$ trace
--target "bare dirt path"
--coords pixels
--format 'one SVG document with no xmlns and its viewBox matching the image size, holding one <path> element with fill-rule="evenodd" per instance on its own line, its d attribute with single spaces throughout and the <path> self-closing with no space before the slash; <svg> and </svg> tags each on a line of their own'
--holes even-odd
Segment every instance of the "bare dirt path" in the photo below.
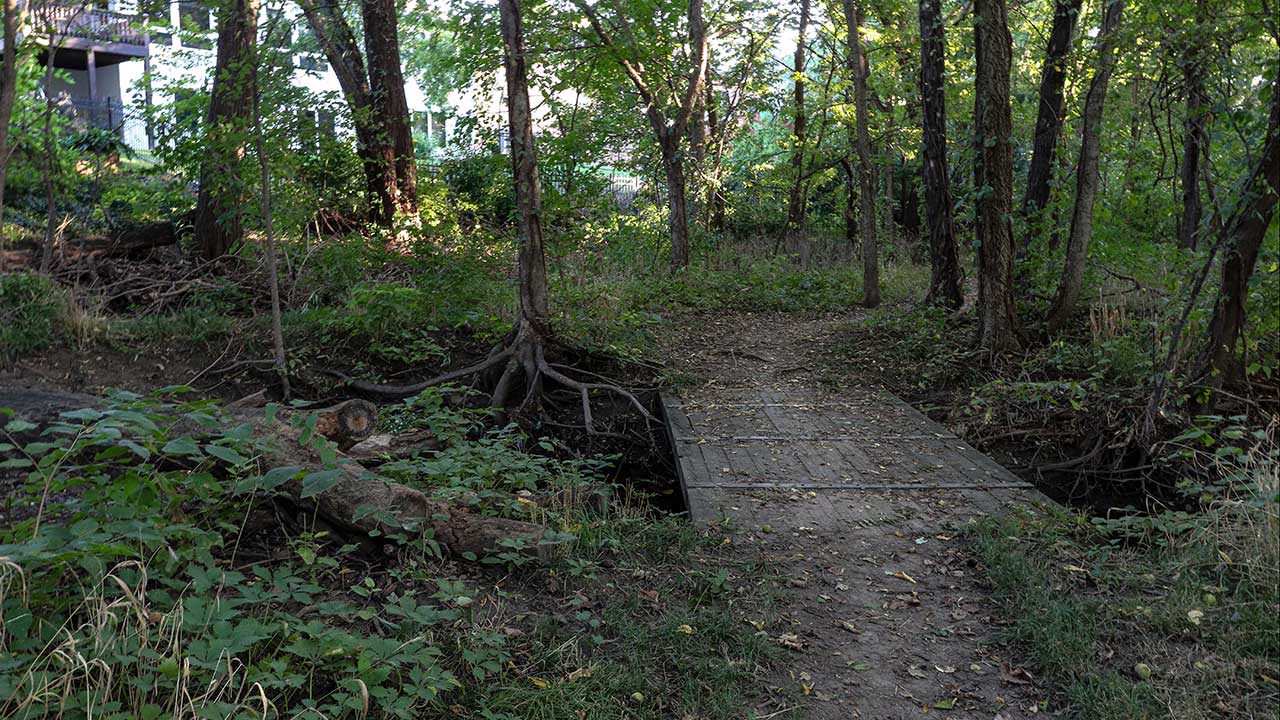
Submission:
<svg viewBox="0 0 1280 720">
<path fill-rule="evenodd" d="M 759 619 L 764 631 L 787 649 L 785 668 L 766 682 L 776 689 L 772 705 L 758 709 L 761 716 L 798 706 L 799 717 L 892 720 L 930 715 L 957 719 L 1008 720 L 1044 715 L 1047 693 L 996 638 L 998 627 L 993 604 L 959 527 L 976 515 L 1042 499 L 1033 491 L 1008 488 L 1017 480 L 881 389 L 853 382 L 831 382 L 831 347 L 840 327 L 857 315 L 832 315 L 806 318 L 782 313 L 686 317 L 669 338 L 667 352 L 673 367 L 692 381 L 678 391 L 694 436 L 681 453 L 694 456 L 703 487 L 690 489 L 694 520 L 724 532 L 738 554 L 775 571 L 781 579 L 779 617 Z M 990 481 L 997 489 L 974 489 Z M 778 442 L 783 435 L 800 441 Z"/>
</svg>

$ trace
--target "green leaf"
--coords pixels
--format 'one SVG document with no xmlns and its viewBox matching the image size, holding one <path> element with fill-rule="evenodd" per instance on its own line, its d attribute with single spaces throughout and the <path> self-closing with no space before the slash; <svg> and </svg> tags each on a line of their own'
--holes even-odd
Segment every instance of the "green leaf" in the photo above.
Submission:
<svg viewBox="0 0 1280 720">
<path fill-rule="evenodd" d="M 210 444 L 205 446 L 205 451 L 210 455 L 233 465 L 239 465 L 245 463 L 248 459 L 233 449 L 228 447 Z"/>
<path fill-rule="evenodd" d="M 196 442 L 192 439 L 188 437 L 181 437 L 171 440 L 162 447 L 161 451 L 167 455 L 172 455 L 194 457 L 202 457 L 204 456 Z"/>
<path fill-rule="evenodd" d="M 120 446 L 128 449 L 144 461 L 149 459 L 151 456 L 151 451 L 148 449 L 131 440 L 126 439 L 119 442 Z"/>
<path fill-rule="evenodd" d="M 20 419 L 16 419 L 7 423 L 4 428 L 7 433 L 16 433 L 28 430 L 35 429 L 37 425 Z"/>
<path fill-rule="evenodd" d="M 341 471 L 336 469 L 308 473 L 304 478 L 300 497 L 305 499 L 318 495 L 334 487 L 341 478 Z"/>
<path fill-rule="evenodd" d="M 281 485 L 296 476 L 303 468 L 296 466 L 282 466 L 273 468 L 263 475 L 258 483 L 259 488 L 263 490 L 271 490 Z"/>
</svg>

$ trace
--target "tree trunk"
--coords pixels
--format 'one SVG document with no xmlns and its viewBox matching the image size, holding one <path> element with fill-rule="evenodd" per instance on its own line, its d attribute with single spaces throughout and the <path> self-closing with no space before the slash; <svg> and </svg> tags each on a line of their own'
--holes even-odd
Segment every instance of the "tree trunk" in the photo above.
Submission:
<svg viewBox="0 0 1280 720">
<path fill-rule="evenodd" d="M 920 0 L 921 78 L 923 129 L 923 176 L 931 271 L 930 287 L 926 296 L 926 303 L 939 305 L 955 310 L 962 305 L 963 300 L 956 243 L 946 146 L 946 118 L 944 77 L 945 27 L 940 10 L 941 0 Z"/>
<path fill-rule="evenodd" d="M 1222 265 L 1219 290 L 1208 332 L 1207 343 L 1197 362 L 1197 375 L 1204 378 L 1211 388 L 1238 382 L 1243 376 L 1243 365 L 1238 347 L 1246 322 L 1246 303 L 1248 296 L 1248 285 L 1280 195 L 1280 82 L 1273 81 L 1271 88 L 1271 107 L 1266 139 L 1258 162 L 1242 192 L 1235 211 L 1224 228 L 1228 245 Z"/>
<path fill-rule="evenodd" d="M 855 163 L 848 158 L 844 158 L 841 162 L 845 175 L 845 184 L 846 194 L 844 212 L 844 223 L 845 239 L 851 252 L 859 250 L 858 243 L 858 189 Z M 856 144 L 856 134 L 851 132 L 850 142 L 851 146 Z"/>
<path fill-rule="evenodd" d="M 686 190 L 686 183 L 682 160 L 679 154 L 679 137 L 669 135 L 667 140 L 661 143 L 662 161 L 667 185 L 672 269 L 684 268 L 689 264 L 690 254 L 689 226 L 687 213 Z"/>
<path fill-rule="evenodd" d="M 57 169 L 53 133 L 52 120 L 54 109 L 54 102 L 51 92 L 46 92 L 45 106 L 43 116 L 43 155 L 41 168 L 42 182 L 45 190 L 46 212 L 46 224 L 40 268 L 41 273 L 48 274 L 52 269 L 55 247 L 58 237 L 56 226 L 56 179 Z M 48 52 L 44 80 L 45 88 L 51 88 L 54 75 L 55 52 Z M 55 37 L 51 32 L 49 38 L 49 46 L 56 47 Z"/>
<path fill-rule="evenodd" d="M 842 0 L 847 32 L 847 51 L 846 60 L 853 79 L 855 100 L 856 146 L 860 202 L 860 228 L 863 269 L 864 306 L 871 308 L 879 305 L 880 301 L 878 258 L 878 247 L 875 223 L 875 189 L 872 177 L 871 146 L 869 129 L 867 78 L 868 70 L 866 54 L 861 42 L 861 27 L 863 20 L 863 12 L 860 0 Z"/>
<path fill-rule="evenodd" d="M 394 158 L 397 212 L 406 215 L 415 216 L 418 210 L 416 165 L 411 124 L 402 75 L 395 0 L 362 0 L 366 54 L 369 67 L 369 86 L 376 115 L 382 122 L 386 140 L 390 145 Z"/>
<path fill-rule="evenodd" d="M 705 90 L 697 95 L 688 128 L 690 152 L 693 170 L 693 178 L 692 187 L 687 190 L 687 196 L 692 199 L 693 208 L 689 211 L 695 218 L 703 214 L 706 207 L 709 175 L 707 163 L 708 151 L 707 98 Z M 709 77 L 704 84 L 704 89 L 709 82 Z"/>
<path fill-rule="evenodd" d="M 1058 137 L 1064 118 L 1063 108 L 1067 58 L 1070 53 L 1075 25 L 1081 10 L 1083 0 L 1056 0 L 1053 20 L 1042 71 L 1038 97 L 1038 111 L 1033 138 L 1033 148 L 1022 206 L 1022 215 L 1035 219 L 1048 203 Z M 1029 232 L 1021 247 L 1024 251 L 1037 235 L 1034 230 Z"/>
<path fill-rule="evenodd" d="M 370 220 L 385 227 L 392 226 L 397 205 L 395 155 L 385 133 L 377 126 L 367 70 L 354 34 L 340 6 L 333 0 L 299 0 L 299 5 L 337 78 L 351 113 L 356 137 L 356 149 L 364 173 Z"/>
<path fill-rule="evenodd" d="M 709 135 L 712 143 L 712 165 L 708 185 L 708 197 L 705 210 L 707 217 L 706 226 L 713 231 L 722 232 L 725 228 L 725 200 L 722 186 L 722 161 L 724 149 L 716 98 L 710 75 L 708 75 L 705 92 L 706 96 L 705 102 Z"/>
<path fill-rule="evenodd" d="M 992 357 L 1020 347 L 1019 329 L 1013 295 L 1013 260 L 1014 250 L 1010 217 L 1012 206 L 1012 129 L 1010 83 L 1012 41 L 1009 30 L 1005 0 L 975 0 L 974 16 L 976 61 L 975 117 L 976 129 L 975 168 L 976 201 L 975 234 L 978 250 L 978 346 Z"/>
<path fill-rule="evenodd" d="M 1115 52 L 1116 34 L 1123 13 L 1123 0 L 1110 0 L 1106 9 L 1098 44 L 1097 68 L 1086 97 L 1083 121 L 1081 146 L 1077 170 L 1076 196 L 1066 256 L 1056 295 L 1047 316 L 1047 322 L 1050 332 L 1057 332 L 1069 320 L 1081 290 L 1093 226 L 1093 211 L 1099 184 L 1100 135 L 1109 81 L 1115 66 Z"/>
<path fill-rule="evenodd" d="M 1180 248 L 1193 250 L 1197 248 L 1202 211 L 1202 203 L 1200 191 L 1201 159 L 1207 151 L 1208 139 L 1205 124 L 1207 99 L 1204 84 L 1204 51 L 1197 41 L 1191 40 L 1183 57 L 1183 75 L 1186 109 L 1180 176 L 1182 199 L 1182 209 L 1178 225 L 1178 242 Z M 1196 9 L 1197 31 L 1207 26 L 1205 0 L 1198 0 Z"/>
<path fill-rule="evenodd" d="M 292 396 L 287 365 L 287 357 L 283 338 L 282 317 L 276 242 L 271 204 L 269 159 L 266 151 L 261 119 L 259 75 L 258 59 L 255 52 L 253 73 L 252 112 L 255 146 L 260 172 L 260 197 L 263 226 L 266 243 L 266 253 L 269 288 L 273 358 L 283 398 L 288 401 Z M 269 41 L 273 30 L 274 23 L 269 23 L 266 35 Z"/>
<path fill-rule="evenodd" d="M 18 31 L 22 21 L 21 8 L 17 0 L 4 0 L 3 15 L 3 53 L 0 57 L 0 243 L 4 242 L 3 220 L 5 205 L 5 194 L 7 183 L 7 173 L 11 151 L 9 138 L 12 113 L 16 98 L 19 64 L 19 56 L 17 51 Z"/>
<path fill-rule="evenodd" d="M 663 156 L 664 172 L 667 176 L 673 270 L 689 264 L 689 235 L 684 174 L 680 159 L 680 147 L 686 128 L 703 87 L 707 69 L 707 41 L 703 17 L 703 0 L 690 0 L 688 10 L 689 40 L 693 64 L 688 76 L 687 87 L 678 107 L 675 119 L 669 124 L 656 93 L 644 76 L 643 65 L 631 60 L 623 53 L 616 53 L 617 60 L 636 89 Z M 574 0 L 586 17 L 602 44 L 617 51 L 619 46 L 587 0 Z M 635 38 L 625 15 L 619 15 L 617 19 L 625 46 L 635 46 Z"/>
<path fill-rule="evenodd" d="M 793 144 L 790 161 L 793 177 L 788 200 L 786 222 L 784 234 L 786 254 L 803 262 L 806 258 L 805 219 L 806 201 L 804 187 L 804 156 L 807 139 L 807 115 L 805 109 L 805 79 L 806 33 L 810 18 L 810 0 L 799 0 L 798 33 L 794 55 L 793 74 L 793 119 L 792 140 Z"/>
<path fill-rule="evenodd" d="M 547 280 L 543 235 L 541 224 L 541 188 L 532 127 L 532 117 L 528 89 L 525 45 L 519 0 L 499 0 L 506 77 L 511 154 L 517 211 L 521 322 L 540 336 L 546 336 L 548 315 Z"/>
<path fill-rule="evenodd" d="M 219 23 L 217 57 L 209 110 L 205 127 L 204 160 L 201 165 L 200 182 L 193 236 L 201 254 L 207 260 L 214 260 L 226 254 L 242 240 L 241 209 L 245 196 L 239 172 L 241 160 L 245 153 L 245 138 L 251 125 L 253 57 L 256 40 L 258 0 L 231 0 L 225 6 Z"/>
<path fill-rule="evenodd" d="M 899 170 L 895 175 L 899 190 L 898 201 L 899 215 L 898 222 L 903 235 L 903 243 L 914 249 L 918 243 L 920 229 L 919 196 L 916 178 L 918 174 L 904 158 L 900 158 Z"/>
</svg>

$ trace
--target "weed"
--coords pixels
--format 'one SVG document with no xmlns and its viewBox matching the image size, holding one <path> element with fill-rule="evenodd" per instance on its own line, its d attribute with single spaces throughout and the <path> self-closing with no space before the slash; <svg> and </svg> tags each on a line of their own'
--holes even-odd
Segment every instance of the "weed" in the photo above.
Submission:
<svg viewBox="0 0 1280 720">
<path fill-rule="evenodd" d="M 66 316 L 67 303 L 62 293 L 46 277 L 29 272 L 0 273 L 0 360 L 11 361 L 23 354 L 44 349 L 52 343 Z"/>
</svg>

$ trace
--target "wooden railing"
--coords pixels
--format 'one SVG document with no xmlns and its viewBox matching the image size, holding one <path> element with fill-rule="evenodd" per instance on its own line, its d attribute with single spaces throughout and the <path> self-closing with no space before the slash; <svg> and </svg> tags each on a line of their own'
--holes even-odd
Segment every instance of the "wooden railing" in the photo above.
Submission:
<svg viewBox="0 0 1280 720">
<path fill-rule="evenodd" d="M 52 31 L 53 35 L 65 38 L 82 38 L 107 43 L 120 43 L 134 45 L 145 45 L 145 34 L 134 27 L 135 16 L 98 9 L 52 3 L 40 3 L 34 7 L 33 18 L 42 32 Z"/>
</svg>

